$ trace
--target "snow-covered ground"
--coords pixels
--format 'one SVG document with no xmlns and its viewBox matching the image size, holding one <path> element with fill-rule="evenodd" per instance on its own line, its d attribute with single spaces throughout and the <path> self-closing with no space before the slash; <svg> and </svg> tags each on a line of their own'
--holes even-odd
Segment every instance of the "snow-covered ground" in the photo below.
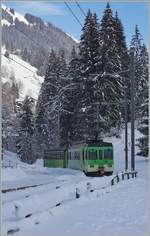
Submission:
<svg viewBox="0 0 150 236">
<path fill-rule="evenodd" d="M 2 69 L 1 67 L 2 73 L 2 82 L 3 84 L 7 82 L 9 82 L 11 86 L 12 82 L 11 77 L 14 76 L 15 78 L 15 82 L 19 85 L 20 89 L 20 93 L 19 91 L 20 96 L 20 100 L 24 99 L 26 95 L 30 96 L 35 99 L 39 98 L 38 97 L 40 88 L 43 81 L 43 77 L 37 75 L 37 69 L 28 63 L 23 60 L 18 56 L 10 53 L 9 58 L 8 58 L 4 56 L 5 52 L 6 51 L 4 47 L 2 49 Z"/>
<path fill-rule="evenodd" d="M 17 160 L 15 155 L 8 152 L 5 155 L 5 162 L 14 162 L 14 168 L 2 168 L 2 179 L 3 189 L 24 186 L 30 186 L 36 184 L 44 184 L 37 187 L 16 191 L 6 193 L 2 194 L 2 203 L 3 213 L 2 218 L 3 222 L 2 227 L 3 236 L 10 229 L 20 229 L 14 235 L 22 236 L 25 235 L 48 236 L 52 235 L 55 236 L 66 235 L 70 236 L 81 235 L 90 236 L 94 235 L 113 236 L 121 235 L 126 236 L 148 236 L 148 218 L 149 214 L 148 201 L 148 159 L 141 157 L 136 157 L 136 168 L 139 176 L 135 179 L 125 180 L 111 187 L 110 182 L 113 176 L 105 177 L 86 177 L 82 172 L 68 169 L 51 169 L 42 167 L 42 160 L 38 160 L 38 162 L 33 165 L 24 164 Z M 110 138 L 114 145 L 115 165 L 114 173 L 124 170 L 124 132 L 121 139 Z M 95 189 L 91 193 L 86 184 L 90 182 L 90 189 Z M 76 199 L 76 191 L 80 192 L 80 198 Z M 140 135 L 136 130 L 136 137 Z M 24 216 L 31 216 L 26 218 Z"/>
</svg>

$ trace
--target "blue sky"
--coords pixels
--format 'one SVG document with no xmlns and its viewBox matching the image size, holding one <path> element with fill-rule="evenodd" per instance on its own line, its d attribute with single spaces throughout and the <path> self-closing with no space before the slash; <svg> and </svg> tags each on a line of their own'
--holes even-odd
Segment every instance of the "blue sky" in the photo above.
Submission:
<svg viewBox="0 0 150 236">
<path fill-rule="evenodd" d="M 17 11 L 23 14 L 27 12 L 40 17 L 45 21 L 50 22 L 64 31 L 71 34 L 78 39 L 80 39 L 81 31 L 81 27 L 73 17 L 68 9 L 63 2 L 41 1 L 14 1 L 8 0 L 10 1 L 2 1 L 8 7 L 12 7 Z M 138 25 L 144 41 L 147 46 L 148 44 L 148 2 L 111 2 L 110 0 L 110 6 L 115 14 L 116 9 L 120 18 L 123 24 L 125 32 L 127 44 L 129 45 L 131 40 L 132 34 L 134 33 L 134 29 L 136 24 Z M 101 1 L 79 2 L 82 8 L 86 12 L 90 8 L 92 12 L 96 12 L 100 20 L 102 16 L 106 5 L 106 2 Z M 82 13 L 78 7 L 75 2 L 67 2 L 74 12 L 78 17 L 81 23 L 84 24 L 84 17 Z"/>
</svg>

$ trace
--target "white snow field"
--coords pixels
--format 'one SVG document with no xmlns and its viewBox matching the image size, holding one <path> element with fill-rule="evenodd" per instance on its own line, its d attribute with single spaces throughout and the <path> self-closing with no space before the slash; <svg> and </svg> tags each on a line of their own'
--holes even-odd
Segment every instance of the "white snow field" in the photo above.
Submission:
<svg viewBox="0 0 150 236">
<path fill-rule="evenodd" d="M 19 100 L 25 100 L 23 99 L 27 96 L 26 95 L 30 96 L 36 100 L 37 100 L 41 86 L 41 85 L 43 81 L 43 77 L 37 75 L 37 69 L 28 63 L 23 60 L 18 56 L 10 53 L 9 58 L 3 55 L 5 55 L 5 49 L 3 46 L 2 51 L 2 84 L 9 82 L 11 86 L 12 82 L 11 77 L 12 76 L 16 77 L 15 78 L 15 82 L 19 85 L 20 89 L 19 95 L 20 94 Z"/>
<path fill-rule="evenodd" d="M 11 162 L 13 167 L 2 168 L 2 188 L 5 189 L 26 186 L 30 186 L 38 184 L 44 184 L 39 186 L 5 193 L 2 194 L 2 235 L 7 235 L 7 232 L 12 233 L 17 236 L 43 236 L 81 236 L 120 236 L 148 236 L 149 231 L 148 226 L 149 209 L 148 204 L 148 158 L 136 156 L 136 168 L 138 172 L 138 177 L 131 179 L 122 181 L 110 187 L 110 181 L 113 176 L 105 177 L 86 177 L 82 172 L 68 169 L 54 168 L 44 168 L 42 165 L 42 160 L 38 160 L 34 165 L 28 165 L 19 161 L 14 154 L 6 151 L 4 162 Z M 124 133 L 121 139 L 109 138 L 114 144 L 115 168 L 114 173 L 124 170 Z M 80 194 L 80 198 L 76 199 L 76 187 Z M 91 186 L 88 191 L 87 187 L 88 182 Z M 140 135 L 136 130 L 136 137 Z M 90 189 L 95 189 L 91 193 Z"/>
</svg>

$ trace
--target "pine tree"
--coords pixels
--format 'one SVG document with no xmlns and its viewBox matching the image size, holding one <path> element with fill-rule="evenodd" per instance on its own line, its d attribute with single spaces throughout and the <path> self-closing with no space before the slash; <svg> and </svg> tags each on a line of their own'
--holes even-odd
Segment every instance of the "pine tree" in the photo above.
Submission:
<svg viewBox="0 0 150 236">
<path fill-rule="evenodd" d="M 71 55 L 71 59 L 68 66 L 68 89 L 67 89 L 65 94 L 67 102 L 67 108 L 66 106 L 67 111 L 67 115 L 68 117 L 66 121 L 67 121 L 67 126 L 66 131 L 68 139 L 67 145 L 69 146 L 69 145 L 78 140 L 80 140 L 83 134 L 83 130 L 81 129 L 80 124 L 81 124 L 78 119 L 80 102 L 82 98 L 81 81 L 82 77 L 81 76 L 80 63 L 79 56 L 76 51 L 75 48 L 76 47 L 73 47 Z"/>
<path fill-rule="evenodd" d="M 100 28 L 100 46 L 99 69 L 99 74 L 97 78 L 98 88 L 98 92 L 97 96 L 100 103 L 100 114 L 104 121 L 101 125 L 104 126 L 104 130 L 109 131 L 111 127 L 115 127 L 116 125 L 120 125 L 120 120 L 121 118 L 120 113 L 120 109 L 119 104 L 122 97 L 122 80 L 120 74 L 122 70 L 121 57 L 118 47 L 118 36 L 116 33 L 116 21 L 112 14 L 112 11 L 109 4 L 107 4 L 104 14 L 101 21 Z"/>
<path fill-rule="evenodd" d="M 10 56 L 8 51 L 6 49 L 5 55 L 4 53 L 5 57 L 9 58 L 9 56 Z"/>
<path fill-rule="evenodd" d="M 68 146 L 69 139 L 70 133 L 69 135 L 70 120 L 70 116 L 71 112 L 69 106 L 70 101 L 69 100 L 69 95 L 71 88 L 71 80 L 69 80 L 68 75 L 68 66 L 66 62 L 64 50 L 60 50 L 59 55 L 60 73 L 59 72 L 60 82 L 60 90 L 58 91 L 59 97 L 59 137 L 60 138 L 59 143 L 60 147 L 62 147 L 64 148 Z"/>
<path fill-rule="evenodd" d="M 12 87 L 8 84 L 4 84 L 2 88 L 2 99 L 3 103 L 2 104 L 2 144 L 3 150 L 8 150 L 14 152 L 16 152 L 15 143 L 17 133 L 16 126 L 16 115 L 14 107 L 15 106 L 16 98 L 16 94 L 14 94 L 13 87 Z M 11 74 L 10 78 L 11 80 L 11 76 L 12 76 Z"/>
<path fill-rule="evenodd" d="M 148 57 L 148 53 L 145 45 L 142 44 L 142 37 L 139 30 L 137 24 L 135 28 L 135 33 L 132 37 L 131 45 L 130 46 L 130 50 L 133 50 L 134 54 L 134 61 L 135 81 L 135 115 L 136 121 L 137 119 L 139 123 L 138 125 L 138 129 L 141 133 L 142 135 L 143 136 L 138 139 L 138 145 L 140 150 L 138 154 L 144 156 L 148 156 L 148 105 L 148 61 L 149 61 Z"/>
<path fill-rule="evenodd" d="M 14 137 L 15 130 L 14 129 L 14 114 L 13 112 L 9 112 L 7 108 L 3 103 L 2 106 L 2 145 L 3 151 L 6 150 L 10 150 L 11 152 L 11 141 Z"/>
<path fill-rule="evenodd" d="M 23 52 L 22 53 L 22 58 L 26 61 L 28 61 L 28 53 L 27 48 L 24 48 Z"/>
<path fill-rule="evenodd" d="M 138 153 L 138 155 L 144 156 L 148 157 L 149 148 L 148 147 L 149 134 L 148 130 L 149 126 L 148 101 L 148 88 L 149 90 L 148 83 L 148 68 L 149 62 L 148 53 L 145 45 L 142 45 L 141 54 L 141 59 L 142 73 L 142 77 L 139 84 L 139 92 L 141 100 L 140 101 L 140 106 L 138 110 L 140 120 L 138 125 L 138 129 L 141 133 L 142 135 L 143 136 L 138 139 L 138 146 L 140 150 Z"/>
<path fill-rule="evenodd" d="M 32 163 L 34 160 L 33 161 L 32 143 L 33 139 L 32 141 L 34 130 L 34 121 L 32 109 L 34 102 L 32 98 L 27 96 L 24 101 L 23 104 L 19 103 L 18 106 L 18 117 L 19 121 L 18 134 L 19 134 L 16 145 L 17 145 L 17 151 L 19 158 L 23 161 L 28 163 Z"/>
<path fill-rule="evenodd" d="M 149 127 L 148 110 L 148 98 L 145 102 L 145 104 L 142 104 L 141 108 L 143 109 L 143 113 L 142 111 L 143 117 L 140 122 L 138 129 L 141 132 L 142 136 L 138 139 L 138 146 L 140 150 L 137 154 L 138 155 L 139 155 L 143 156 L 148 157 L 149 149 L 148 145 L 149 139 Z"/>
<path fill-rule="evenodd" d="M 117 11 L 116 10 L 115 21 L 116 39 L 118 51 L 118 53 L 120 57 L 121 63 L 121 73 L 123 89 L 124 94 L 123 99 L 124 101 L 124 96 L 127 96 L 128 101 L 130 98 L 130 89 L 129 72 L 129 58 L 128 49 L 126 43 L 125 35 L 124 34 L 124 29 L 121 20 L 119 19 Z M 124 108 L 125 107 L 121 106 L 122 114 L 124 120 Z M 130 106 L 128 103 L 128 111 L 130 111 Z M 128 112 L 128 120 L 130 119 L 130 115 Z"/>
<path fill-rule="evenodd" d="M 85 77 L 90 74 L 96 73 L 98 65 L 99 51 L 99 36 L 98 27 L 97 16 L 95 12 L 94 16 L 89 9 L 87 15 L 87 17 L 86 15 L 84 26 L 82 30 L 83 32 L 81 36 L 80 44 L 79 47 L 79 51 L 81 63 L 81 67 L 82 73 Z"/>
<path fill-rule="evenodd" d="M 49 57 L 49 60 L 45 76 L 44 81 L 42 85 L 38 99 L 36 111 L 36 132 L 38 143 L 38 147 L 39 147 L 41 152 L 42 152 L 47 148 L 53 147 L 57 147 L 59 146 L 60 138 L 59 134 L 60 128 L 60 109 L 61 103 L 60 98 L 60 94 L 58 94 L 61 88 L 61 77 L 60 79 L 61 71 L 60 59 L 61 58 L 57 57 L 56 53 L 52 50 Z"/>
<path fill-rule="evenodd" d="M 12 85 L 12 90 L 14 94 L 14 96 L 17 100 L 19 97 L 19 87 L 17 83 L 15 82 L 13 82 Z"/>
<path fill-rule="evenodd" d="M 135 116 L 137 120 L 139 111 L 138 110 L 140 106 L 141 102 L 139 101 L 141 100 L 140 93 L 140 83 L 141 83 L 143 70 L 141 60 L 142 42 L 142 37 L 139 30 L 137 24 L 135 28 L 135 33 L 132 37 L 130 48 L 130 52 L 132 49 L 134 53 L 134 62 L 135 80 Z"/>
<path fill-rule="evenodd" d="M 95 95 L 96 84 L 95 77 L 97 75 L 98 69 L 99 63 L 98 65 L 99 59 L 99 29 L 97 17 L 96 13 L 92 14 L 89 9 L 86 17 L 84 26 L 82 30 L 83 32 L 81 36 L 81 38 L 79 48 L 79 54 L 81 75 L 79 76 L 81 77 L 80 82 L 80 94 L 79 98 L 80 98 L 78 105 L 76 115 L 77 113 L 76 126 L 76 132 L 78 139 L 83 140 L 87 139 L 94 138 L 96 129 L 95 123 L 95 119 L 94 119 L 96 115 L 95 105 L 94 103 L 96 102 Z"/>
</svg>

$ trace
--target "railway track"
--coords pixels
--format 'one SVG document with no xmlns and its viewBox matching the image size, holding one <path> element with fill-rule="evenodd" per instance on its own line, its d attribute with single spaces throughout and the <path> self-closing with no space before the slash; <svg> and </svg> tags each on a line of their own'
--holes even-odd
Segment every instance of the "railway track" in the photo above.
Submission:
<svg viewBox="0 0 150 236">
<path fill-rule="evenodd" d="M 23 190 L 28 188 L 32 188 L 40 186 L 47 185 L 51 184 L 53 182 L 48 182 L 46 183 L 38 184 L 26 186 L 13 188 L 6 189 L 2 189 L 2 193 L 13 192 L 14 191 Z"/>
<path fill-rule="evenodd" d="M 39 215 L 40 214 L 48 211 L 51 215 L 54 209 L 57 208 L 61 206 L 65 206 L 67 204 L 71 202 L 73 202 L 78 198 L 76 194 L 76 190 L 75 188 L 74 194 L 70 195 L 72 194 L 68 193 L 62 197 L 62 196 L 58 197 L 58 198 L 51 202 L 51 200 L 46 202 L 46 207 L 39 209 L 37 205 L 36 207 L 38 208 L 34 209 L 28 208 L 24 214 L 23 213 L 22 217 L 15 217 L 14 220 L 12 220 L 10 225 L 8 225 L 7 232 L 8 236 L 9 234 L 13 234 L 19 231 L 20 229 L 20 224 L 28 219 Z M 109 185 L 111 184 L 103 186 L 100 188 L 95 188 L 87 189 L 81 193 L 79 198 L 81 198 L 81 199 L 86 196 L 87 196 L 88 193 L 96 192 L 96 190 L 103 190 L 111 186 Z M 10 219 L 5 219 L 6 221 Z M 106 191 L 107 193 L 110 191 Z M 62 191 L 64 191 L 63 189 Z M 58 195 L 59 196 L 59 192 Z M 55 193 L 54 195 L 56 195 Z M 70 191 L 71 193 L 71 190 Z M 15 202 L 14 203 L 15 205 Z"/>
<path fill-rule="evenodd" d="M 8 234 L 12 234 L 19 231 L 20 229 L 19 227 L 20 223 L 29 218 L 31 218 L 37 216 L 42 213 L 47 211 L 52 214 L 52 213 L 54 209 L 67 204 L 74 201 L 78 198 L 81 198 L 87 196 L 88 193 L 95 193 L 95 196 L 100 197 L 100 195 L 106 194 L 111 192 L 112 184 L 111 186 L 111 181 L 108 181 L 107 184 L 104 184 L 99 187 L 97 187 L 91 184 L 91 187 L 89 188 L 87 188 L 87 184 L 89 184 L 90 184 L 90 181 L 87 183 L 87 181 L 82 181 L 78 184 L 85 184 L 86 182 L 86 188 L 78 194 L 80 195 L 75 194 L 78 192 L 74 191 L 74 194 L 72 194 L 72 191 L 75 186 L 71 186 L 73 187 L 69 189 L 70 191 L 65 195 L 66 194 L 61 195 L 66 188 L 67 187 L 62 186 L 62 190 L 61 190 L 55 186 L 55 191 L 53 191 L 53 195 L 48 190 L 47 195 L 47 197 L 46 206 L 40 209 L 38 206 L 38 203 L 35 209 L 33 208 L 28 207 L 28 209 L 26 209 L 25 213 L 23 213 L 22 217 L 14 219 L 15 225 L 17 226 L 11 227 L 12 226 L 8 227 L 7 235 Z M 33 195 L 31 193 L 31 196 L 29 196 L 30 200 L 28 198 L 27 201 L 32 201 L 32 199 Z M 22 203 L 24 207 L 24 202 L 26 206 L 26 200 Z M 41 199 L 40 197 L 41 200 L 43 196 L 42 194 L 44 193 L 39 193 L 41 194 Z M 112 177 L 111 180 L 117 177 L 115 176 Z M 53 196 L 57 196 L 59 197 L 53 198 Z M 56 195 L 56 191 L 58 190 L 57 194 Z M 51 199 L 52 197 L 53 201 L 51 201 Z M 76 189 L 78 188 L 74 189 L 74 190 L 78 190 Z M 108 178 L 109 180 L 111 179 L 109 178 Z M 128 179 L 127 177 L 126 181 Z M 118 183 L 118 181 L 115 182 Z M 76 186 L 77 187 L 77 183 Z"/>
</svg>

